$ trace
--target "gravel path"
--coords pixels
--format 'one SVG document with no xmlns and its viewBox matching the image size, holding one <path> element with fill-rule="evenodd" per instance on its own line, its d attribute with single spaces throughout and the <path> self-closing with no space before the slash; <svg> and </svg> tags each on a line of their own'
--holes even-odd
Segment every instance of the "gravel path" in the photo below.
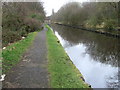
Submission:
<svg viewBox="0 0 120 90">
<path fill-rule="evenodd" d="M 3 88 L 49 88 L 49 80 L 47 68 L 47 55 L 46 38 L 46 28 L 43 28 L 45 29 L 38 33 L 38 34 L 33 42 L 33 44 L 31 46 L 24 55 L 23 58 L 20 63 L 13 68 L 12 69 L 5 78 L 5 81 L 3 83 Z"/>
</svg>

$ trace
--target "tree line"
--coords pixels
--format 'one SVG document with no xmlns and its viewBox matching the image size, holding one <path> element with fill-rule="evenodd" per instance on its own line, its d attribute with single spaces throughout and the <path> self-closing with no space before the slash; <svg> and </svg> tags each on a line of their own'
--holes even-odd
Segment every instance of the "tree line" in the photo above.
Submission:
<svg viewBox="0 0 120 90">
<path fill-rule="evenodd" d="M 7 46 L 10 43 L 12 43 L 21 39 L 21 37 L 26 36 L 27 36 L 28 33 L 38 30 L 42 28 L 42 23 L 43 23 L 45 18 L 45 14 L 42 2 L 3 2 L 2 5 L 2 13 L 3 11 L 2 18 L 2 36 L 3 46 Z"/>
<path fill-rule="evenodd" d="M 118 28 L 118 21 L 119 13 L 118 15 L 119 7 L 118 9 L 119 3 L 117 2 L 87 2 L 80 4 L 82 3 L 76 2 L 71 2 L 69 3 L 68 3 L 61 7 L 58 11 L 58 12 L 51 16 L 52 21 L 62 23 L 64 24 L 77 25 L 83 26 L 89 28 L 104 28 L 109 30 L 113 30 L 114 28 L 114 30 Z"/>
</svg>

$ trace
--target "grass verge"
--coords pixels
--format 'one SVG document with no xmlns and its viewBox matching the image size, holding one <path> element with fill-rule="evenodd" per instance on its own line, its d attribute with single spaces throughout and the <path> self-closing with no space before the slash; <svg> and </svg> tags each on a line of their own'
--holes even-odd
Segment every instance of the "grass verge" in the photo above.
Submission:
<svg viewBox="0 0 120 90">
<path fill-rule="evenodd" d="M 51 29 L 47 24 L 46 26 L 48 29 L 47 33 L 47 37 L 48 53 L 48 70 L 50 73 L 50 86 L 53 88 L 89 88 L 87 84 L 86 85 L 80 77 L 82 77 L 82 76 L 78 70 L 72 63 L 69 57 L 68 57 L 60 43 L 57 43 L 58 40 L 54 34 Z"/>
<path fill-rule="evenodd" d="M 28 36 L 24 39 L 17 42 L 13 44 L 12 44 L 6 48 L 6 49 L 2 51 L 2 58 L 3 56 L 2 65 L 2 73 L 6 73 L 15 65 L 21 60 L 23 54 L 30 45 L 34 39 L 36 34 L 37 34 L 37 32 L 33 32 L 33 33 L 28 34 Z"/>
</svg>

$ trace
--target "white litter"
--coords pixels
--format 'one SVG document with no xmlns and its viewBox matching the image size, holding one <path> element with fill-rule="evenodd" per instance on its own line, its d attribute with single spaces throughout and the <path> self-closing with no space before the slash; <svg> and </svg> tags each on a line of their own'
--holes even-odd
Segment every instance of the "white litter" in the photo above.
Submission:
<svg viewBox="0 0 120 90">
<path fill-rule="evenodd" d="M 25 59 L 25 60 L 22 61 L 29 61 Z"/>
<path fill-rule="evenodd" d="M 3 47 L 3 49 L 6 49 L 6 47 Z"/>
<path fill-rule="evenodd" d="M 29 59 L 25 59 L 22 61 L 26 62 L 30 62 L 30 60 Z"/>
<path fill-rule="evenodd" d="M 23 40 L 25 37 L 22 37 Z"/>
<path fill-rule="evenodd" d="M 4 79 L 6 75 L 4 74 L 2 75 L 1 76 L 1 77 L 0 81 L 4 81 Z"/>
</svg>

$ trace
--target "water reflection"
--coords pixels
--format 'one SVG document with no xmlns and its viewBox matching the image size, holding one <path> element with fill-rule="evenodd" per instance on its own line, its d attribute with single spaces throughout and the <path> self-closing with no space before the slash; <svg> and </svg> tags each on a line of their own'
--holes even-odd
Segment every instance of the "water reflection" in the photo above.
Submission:
<svg viewBox="0 0 120 90">
<path fill-rule="evenodd" d="M 63 26 L 56 25 L 52 25 L 52 27 L 55 33 L 60 40 L 61 43 L 65 49 L 67 53 L 73 62 L 79 70 L 80 70 L 84 77 L 86 81 L 87 82 L 93 86 L 91 87 L 98 88 L 113 87 L 117 87 L 118 85 L 118 61 L 120 58 L 118 55 L 119 55 L 119 43 L 118 39 L 94 33 L 86 31 L 84 31 L 67 27 Z"/>
<path fill-rule="evenodd" d="M 120 47 L 120 39 L 119 42 L 117 38 L 115 38 L 106 36 L 90 32 L 86 31 L 78 30 L 80 29 L 75 29 L 63 26 L 56 25 L 52 25 L 53 30 L 57 31 L 60 36 L 65 40 L 70 43 L 67 43 L 67 46 L 65 45 L 67 47 L 70 47 L 76 45 L 80 43 L 83 43 L 86 47 L 86 53 L 90 54 L 91 57 L 95 60 L 97 60 L 103 63 L 110 64 L 114 66 L 118 66 L 118 60 L 120 60 L 120 48 L 117 47 Z"/>
</svg>

